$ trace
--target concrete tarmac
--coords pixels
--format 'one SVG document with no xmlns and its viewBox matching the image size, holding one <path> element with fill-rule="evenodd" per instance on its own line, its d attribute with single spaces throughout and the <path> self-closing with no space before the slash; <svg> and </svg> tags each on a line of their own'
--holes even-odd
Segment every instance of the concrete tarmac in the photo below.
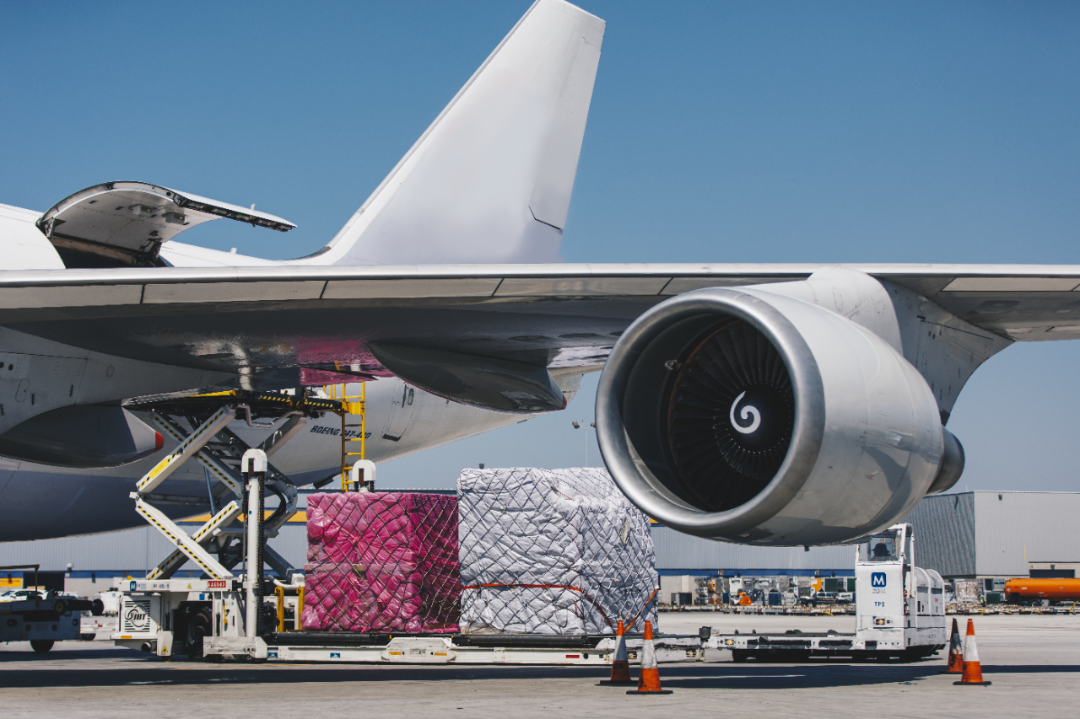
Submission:
<svg viewBox="0 0 1080 719">
<path fill-rule="evenodd" d="M 984 675 L 992 687 L 956 687 L 954 677 L 939 674 L 945 663 L 943 655 L 912 664 L 852 664 L 838 661 L 785 664 L 732 663 L 728 652 L 711 652 L 704 663 L 661 664 L 662 686 L 675 692 L 665 696 L 627 696 L 624 689 L 597 685 L 608 671 L 600 668 L 234 664 L 211 665 L 178 659 L 167 662 L 102 642 L 65 642 L 43 655 L 35 655 L 25 643 L 0 644 L 0 707 L 5 718 L 24 717 L 196 718 L 297 717 L 460 716 L 508 719 L 573 715 L 611 717 L 753 715 L 847 717 L 1071 716 L 1080 698 L 1080 616 L 979 616 L 974 618 Z M 659 622 L 665 633 L 693 633 L 704 624 L 722 632 L 759 630 L 852 631 L 853 617 L 782 617 L 665 612 Z"/>
</svg>

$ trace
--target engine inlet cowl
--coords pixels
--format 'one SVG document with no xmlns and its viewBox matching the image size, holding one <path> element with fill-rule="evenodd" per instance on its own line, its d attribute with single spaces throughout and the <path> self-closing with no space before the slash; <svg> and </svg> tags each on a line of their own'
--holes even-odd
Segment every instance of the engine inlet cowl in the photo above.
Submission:
<svg viewBox="0 0 1080 719">
<path fill-rule="evenodd" d="M 825 308 L 784 295 L 782 286 L 718 288 L 690 292 L 668 300 L 646 312 L 625 331 L 608 359 L 597 393 L 597 439 L 612 477 L 632 502 L 651 517 L 681 532 L 742 543 L 781 546 L 845 542 L 893 523 L 923 497 L 939 473 L 945 447 L 937 405 L 926 382 L 895 348 L 872 332 Z"/>
</svg>

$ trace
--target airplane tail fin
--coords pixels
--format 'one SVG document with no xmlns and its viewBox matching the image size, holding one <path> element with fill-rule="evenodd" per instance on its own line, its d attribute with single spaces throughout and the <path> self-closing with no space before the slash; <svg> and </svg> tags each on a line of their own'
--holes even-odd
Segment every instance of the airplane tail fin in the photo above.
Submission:
<svg viewBox="0 0 1080 719">
<path fill-rule="evenodd" d="M 555 262 L 568 209 L 603 39 L 605 22 L 562 0 L 537 0 L 523 17 L 326 248 L 305 260 L 320 265 Z"/>
</svg>

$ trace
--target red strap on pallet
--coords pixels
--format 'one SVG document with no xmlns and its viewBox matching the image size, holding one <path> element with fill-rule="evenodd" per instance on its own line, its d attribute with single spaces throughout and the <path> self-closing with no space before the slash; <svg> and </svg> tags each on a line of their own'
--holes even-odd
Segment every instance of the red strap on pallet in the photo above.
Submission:
<svg viewBox="0 0 1080 719">
<path fill-rule="evenodd" d="M 615 628 L 603 608 L 590 596 L 580 588 L 567 585 L 543 584 L 518 584 L 487 583 L 465 586 L 461 590 L 491 588 L 558 588 L 578 592 L 598 609 L 608 625 L 614 633 Z M 632 627 L 656 597 L 659 588 L 656 588 L 649 597 L 636 615 L 626 623 L 627 630 Z"/>
<path fill-rule="evenodd" d="M 576 592 L 580 594 L 598 609 L 608 625 L 614 633 L 615 628 L 603 609 L 596 601 L 580 588 L 567 585 L 541 584 L 514 584 L 489 583 L 464 586 L 463 590 L 475 589 L 479 591 L 484 588 L 555 588 L 564 589 Z"/>
<path fill-rule="evenodd" d="M 648 607 L 656 596 L 659 588 L 656 588 L 646 601 L 639 612 L 627 623 L 627 628 L 632 627 L 637 620 Z"/>
</svg>

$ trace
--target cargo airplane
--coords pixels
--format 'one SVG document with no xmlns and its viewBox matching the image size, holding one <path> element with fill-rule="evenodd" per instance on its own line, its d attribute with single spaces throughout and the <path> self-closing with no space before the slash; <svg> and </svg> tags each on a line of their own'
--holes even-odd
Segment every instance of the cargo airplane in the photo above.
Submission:
<svg viewBox="0 0 1080 719">
<path fill-rule="evenodd" d="M 293 225 L 272 215 L 144 182 L 109 182 L 77 192 L 44 212 L 0 206 L 0 236 L 5 256 L 0 285 L 0 541 L 114 530 L 139 524 L 127 493 L 175 442 L 149 425 L 145 410 L 160 402 L 225 390 L 266 391 L 340 384 L 368 386 L 369 458 L 383 461 L 564 407 L 585 372 L 602 369 L 596 407 L 597 436 L 607 468 L 625 495 L 648 515 L 683 533 L 766 546 L 842 543 L 890 526 L 926 495 L 953 487 L 964 467 L 963 449 L 945 426 L 962 386 L 981 363 L 1014 342 L 1080 339 L 1080 266 L 725 264 L 564 264 L 557 261 L 604 35 L 604 21 L 562 0 L 538 0 L 332 240 L 318 252 L 292 261 L 271 261 L 181 244 L 175 237 L 194 225 L 222 218 L 284 232 Z M 336 415 L 312 420 L 272 461 L 298 484 L 317 482 L 336 472 L 341 438 Z M 205 498 L 208 480 L 192 462 L 158 490 L 175 497 Z M 254 445 L 267 432 L 237 419 L 231 429 Z"/>
</svg>

